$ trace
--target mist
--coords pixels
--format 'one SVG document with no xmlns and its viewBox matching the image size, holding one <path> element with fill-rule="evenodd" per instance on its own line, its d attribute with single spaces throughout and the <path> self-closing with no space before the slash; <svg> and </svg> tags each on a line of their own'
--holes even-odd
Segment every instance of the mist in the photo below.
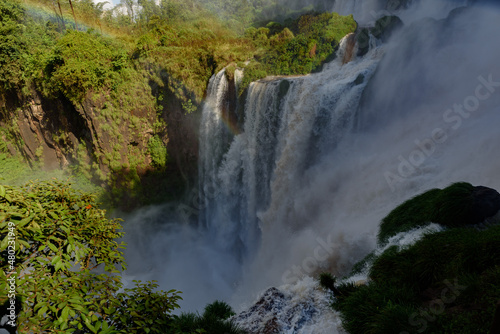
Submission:
<svg viewBox="0 0 500 334">
<path fill-rule="evenodd" d="M 196 220 L 185 221 L 171 205 L 144 208 L 125 218 L 126 240 L 129 244 L 126 255 L 129 268 L 124 279 L 158 280 L 163 290 L 177 289 L 183 291 L 182 311 L 197 310 L 216 299 L 226 299 L 239 311 L 252 302 L 257 294 L 267 287 L 291 283 L 305 276 L 313 276 L 320 271 L 327 270 L 339 276 L 347 275 L 353 264 L 375 248 L 375 238 L 380 220 L 400 203 L 430 188 L 444 187 L 458 180 L 500 189 L 500 161 L 498 157 L 500 113 L 500 67 L 498 63 L 500 49 L 496 35 L 500 27 L 500 15 L 498 9 L 482 2 L 466 10 L 457 9 L 446 21 L 447 12 L 461 5 L 462 1 L 426 1 L 422 0 L 400 14 L 406 25 L 384 46 L 371 50 L 369 54 L 346 65 L 332 63 L 324 72 L 293 80 L 288 97 L 299 118 L 287 118 L 286 138 L 280 138 L 275 161 L 267 162 L 274 168 L 269 184 L 270 201 L 253 212 L 260 234 L 259 241 L 249 245 L 252 254 L 244 259 L 232 253 L 227 233 L 223 238 L 196 225 Z M 310 159 L 310 136 L 324 132 L 314 121 L 321 108 L 316 108 L 317 102 L 329 106 L 334 103 L 332 114 L 343 116 L 333 126 L 339 134 L 333 141 L 328 132 L 315 142 L 319 155 Z M 252 135 L 247 132 L 234 137 L 224 163 L 225 168 L 246 169 L 244 146 Z M 245 199 L 244 187 L 226 196 L 218 197 L 214 201 L 228 202 L 236 194 Z M 372 79 L 358 87 L 350 83 L 361 73 Z M 228 221 L 212 223 L 213 228 L 241 222 Z M 375 4 L 381 8 L 379 1 L 355 2 L 361 4 Z M 225 210 L 227 203 L 220 203 L 220 212 Z M 222 168 L 217 175 L 224 176 Z"/>
</svg>

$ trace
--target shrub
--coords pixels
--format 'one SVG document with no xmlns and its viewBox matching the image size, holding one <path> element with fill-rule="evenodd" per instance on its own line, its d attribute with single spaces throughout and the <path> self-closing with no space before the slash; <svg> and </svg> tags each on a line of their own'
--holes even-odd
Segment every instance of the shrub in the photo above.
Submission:
<svg viewBox="0 0 500 334">
<path fill-rule="evenodd" d="M 61 93 L 74 102 L 80 102 L 86 95 L 89 91 L 103 89 L 109 90 L 115 88 L 120 80 L 120 72 L 126 65 L 126 57 L 121 46 L 110 40 L 91 32 L 82 32 L 70 30 L 63 37 L 59 39 L 55 48 L 50 56 L 47 60 L 45 67 L 45 73 L 46 93 L 50 95 L 55 95 Z"/>
<path fill-rule="evenodd" d="M 250 84 L 250 83 L 262 78 L 267 77 L 268 73 L 264 65 L 260 63 L 254 61 L 244 67 L 244 76 L 239 87 L 238 94 L 241 96 L 246 89 Z"/>
<path fill-rule="evenodd" d="M 449 229 L 445 231 L 427 235 L 409 248 L 400 250 L 395 246 L 389 248 L 375 260 L 368 276 L 372 279 L 367 286 L 338 285 L 339 291 L 347 290 L 346 294 L 341 293 L 333 303 L 333 307 L 342 313 L 343 326 L 350 333 L 399 333 L 403 331 L 411 333 L 421 332 L 422 328 L 434 333 L 477 332 L 486 334 L 495 311 L 496 302 L 500 297 L 499 273 L 500 226 L 496 225 L 482 231 L 466 227 Z M 429 305 L 433 300 L 444 304 L 443 309 L 438 312 L 433 312 Z"/>
<path fill-rule="evenodd" d="M 0 1 L 0 8 L 0 85 L 5 89 L 15 88 L 21 81 L 25 67 L 22 61 L 22 55 L 26 50 L 26 46 L 22 38 L 22 27 L 21 23 L 24 16 L 24 10 L 20 4 L 16 1 Z"/>
<path fill-rule="evenodd" d="M 151 158 L 152 162 L 151 164 L 157 169 L 161 169 L 165 168 L 167 161 L 168 156 L 167 153 L 167 149 L 160 137 L 157 135 L 153 135 L 155 136 L 151 137 L 148 143 L 148 152 Z"/>
<path fill-rule="evenodd" d="M 324 272 L 320 274 L 319 278 L 319 282 L 320 286 L 327 290 L 334 291 L 335 289 L 336 277 L 329 273 Z"/>
<path fill-rule="evenodd" d="M 231 307 L 226 303 L 222 301 L 216 300 L 216 301 L 206 306 L 204 311 L 204 315 L 213 316 L 224 320 L 234 315 L 236 315 L 235 314 Z"/>
<path fill-rule="evenodd" d="M 192 313 L 183 313 L 179 316 L 176 316 L 171 325 L 171 329 L 167 333 L 177 334 L 178 333 L 197 333 L 218 334 L 222 333 L 231 334 L 244 334 L 244 331 L 239 328 L 235 323 L 230 320 L 226 320 L 231 316 L 235 314 L 229 305 L 221 301 L 215 301 L 215 302 L 206 306 L 203 315 L 199 315 Z"/>
</svg>

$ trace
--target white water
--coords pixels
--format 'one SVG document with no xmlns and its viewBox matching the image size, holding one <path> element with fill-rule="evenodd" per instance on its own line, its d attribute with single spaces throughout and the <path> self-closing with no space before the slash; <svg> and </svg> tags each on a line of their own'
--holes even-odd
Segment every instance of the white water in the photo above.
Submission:
<svg viewBox="0 0 500 334">
<path fill-rule="evenodd" d="M 322 73 L 302 77 L 286 78 L 290 88 L 280 101 L 277 96 L 283 81 L 277 78 L 252 84 L 246 104 L 244 131 L 235 137 L 222 121 L 219 113 L 227 83 L 221 72 L 212 80 L 202 122 L 200 159 L 201 195 L 200 228 L 177 224 L 175 216 L 169 224 L 164 223 L 170 213 L 156 207 L 137 213 L 135 220 L 128 219 L 135 228 L 135 249 L 141 249 L 130 262 L 141 263 L 140 270 L 131 273 L 134 278 L 157 279 L 165 290 L 173 288 L 184 291 L 184 310 L 199 309 L 215 299 L 227 299 L 238 310 L 246 309 L 267 287 L 287 285 L 290 290 L 304 285 L 313 290 L 312 280 L 305 278 L 325 269 L 339 276 L 347 274 L 353 264 L 375 248 L 375 236 L 380 220 L 401 202 L 430 188 L 443 187 L 459 180 L 500 189 L 500 160 L 497 153 L 500 142 L 500 86 L 491 85 L 485 89 L 483 81 L 500 82 L 500 46 L 496 42 L 500 19 L 497 11 L 479 11 L 443 26 L 427 21 L 408 26 L 387 45 L 371 50 L 369 54 L 343 66 L 337 61 L 328 64 Z M 335 315 L 322 317 L 326 325 L 315 318 L 312 333 L 325 333 L 320 327 L 336 323 Z M 469 104 L 477 100 L 480 105 L 471 112 L 453 112 L 454 104 Z M 149 232 L 145 230 L 148 219 L 163 222 Z M 354 84 L 360 73 L 365 77 L 361 85 Z M 436 1 L 435 13 L 443 8 L 443 2 Z M 291 298 L 295 294 L 283 288 Z"/>
<path fill-rule="evenodd" d="M 391 247 L 396 246 L 398 250 L 403 250 L 411 246 L 421 239 L 427 234 L 429 234 L 443 231 L 444 227 L 435 223 L 431 223 L 426 226 L 421 227 L 408 231 L 399 233 L 389 238 L 386 244 L 377 247 L 373 253 L 375 256 L 379 256 Z M 360 273 L 344 278 L 338 282 L 351 282 L 356 283 L 361 282 L 365 283 L 369 281 L 369 276 L 368 278 L 369 271 L 373 263 L 368 261 Z"/>
<path fill-rule="evenodd" d="M 301 334 L 345 333 L 342 327 L 340 316 L 337 312 L 333 311 L 330 305 L 333 297 L 330 292 L 325 291 L 318 286 L 318 281 L 308 275 L 294 283 L 281 285 L 276 289 L 266 291 L 258 297 L 255 305 L 237 315 L 234 320 L 241 328 L 245 329 L 250 333 L 261 333 L 269 330 L 271 326 L 278 329 L 278 333 Z M 395 246 L 400 250 L 410 247 L 427 234 L 443 231 L 444 227 L 432 223 L 426 226 L 409 231 L 400 233 L 390 238 L 384 246 L 377 247 L 374 251 L 376 257 L 389 248 Z M 372 263 L 367 262 L 361 273 L 339 280 L 339 283 L 350 282 L 358 284 L 365 284 L 369 283 L 368 273 Z"/>
</svg>

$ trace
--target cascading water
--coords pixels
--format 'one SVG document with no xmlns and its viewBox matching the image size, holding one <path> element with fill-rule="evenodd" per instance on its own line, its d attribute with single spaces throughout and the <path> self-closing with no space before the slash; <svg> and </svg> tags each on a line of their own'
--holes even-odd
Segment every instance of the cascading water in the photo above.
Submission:
<svg viewBox="0 0 500 334">
<path fill-rule="evenodd" d="M 353 128 L 356 110 L 363 90 L 374 71 L 382 55 L 382 49 L 375 49 L 365 57 L 343 65 L 342 51 L 347 47 L 347 38 L 341 42 L 338 59 L 327 65 L 320 74 L 296 77 L 274 77 L 252 83 L 249 88 L 245 109 L 245 120 L 243 132 L 235 137 L 228 147 L 227 122 L 220 116 L 225 99 L 220 89 L 228 86 L 223 70 L 212 79 L 209 88 L 212 93 L 203 111 L 201 137 L 202 146 L 200 155 L 201 185 L 205 207 L 203 221 L 209 222 L 209 230 L 219 235 L 217 240 L 229 240 L 231 251 L 238 245 L 245 250 L 256 250 L 259 232 L 266 236 L 270 229 L 281 228 L 283 233 L 303 227 L 305 221 L 299 222 L 300 217 L 290 217 L 293 194 L 300 189 L 306 170 L 320 160 L 325 153 L 332 150 L 347 132 Z M 286 224 L 277 225 L 286 220 Z"/>
<path fill-rule="evenodd" d="M 214 299 L 226 299 L 238 310 L 248 307 L 254 298 L 271 286 L 277 286 L 283 294 L 283 305 L 276 310 L 276 322 L 291 333 L 333 333 L 339 318 L 327 307 L 328 297 L 318 297 L 314 280 L 308 279 L 323 269 L 340 276 L 348 273 L 353 264 L 375 248 L 375 236 L 379 221 L 399 203 L 427 189 L 446 186 L 453 182 L 464 181 L 500 189 L 500 161 L 498 157 L 500 113 L 500 68 L 498 64 L 499 46 L 494 43 L 500 23 L 499 11 L 479 8 L 453 12 L 447 20 L 418 20 L 429 1 L 422 1 L 420 6 L 414 5 L 416 15 L 404 11 L 406 27 L 386 45 L 374 48 L 364 56 L 342 65 L 340 56 L 318 73 L 300 77 L 269 78 L 251 84 L 245 104 L 244 123 L 241 115 L 233 113 L 227 103 L 230 85 L 222 71 L 211 80 L 203 116 L 200 138 L 200 165 L 201 229 L 176 225 L 175 220 L 154 229 L 154 237 L 136 248 L 143 252 L 142 265 L 152 267 L 149 278 L 158 279 L 163 286 L 184 291 L 185 309 L 199 309 Z M 435 14 L 458 5 L 461 1 L 435 1 Z M 137 220 L 147 217 L 166 221 L 159 209 L 137 213 Z M 304 310 L 304 315 L 291 324 L 282 322 L 292 310 Z M 256 318 L 250 315 L 241 322 L 253 328 Z"/>
<path fill-rule="evenodd" d="M 326 65 L 320 73 L 295 77 L 274 77 L 252 83 L 249 88 L 245 108 L 245 120 L 242 133 L 230 138 L 228 121 L 226 106 L 228 83 L 223 70 L 212 78 L 209 87 L 209 95 L 202 115 L 200 162 L 200 186 L 205 208 L 200 219 L 208 228 L 208 233 L 212 235 L 243 263 L 244 277 L 248 274 L 245 266 L 262 260 L 261 255 L 255 260 L 256 250 L 267 250 L 273 243 L 268 237 L 276 238 L 276 234 L 285 236 L 308 227 L 308 222 L 293 209 L 294 195 L 307 181 L 307 171 L 322 160 L 323 156 L 334 149 L 346 134 L 352 131 L 355 123 L 357 109 L 363 91 L 374 72 L 383 54 L 382 48 L 375 48 L 364 57 L 347 63 L 343 55 L 352 39 L 346 38 L 341 41 L 337 59 Z M 289 293 L 282 312 L 284 314 L 306 308 L 310 311 L 309 315 L 297 318 L 295 324 L 289 326 L 290 333 L 317 327 L 317 318 L 328 319 L 337 317 L 328 308 L 328 298 L 323 292 L 317 291 L 313 279 L 302 280 L 302 285 L 283 288 Z M 315 297 L 306 302 L 293 296 L 296 290 L 305 294 L 313 293 Z M 253 287 L 252 291 L 257 292 L 271 282 L 265 273 L 259 272 L 265 280 L 260 281 L 265 285 Z M 283 258 L 284 263 L 290 264 L 289 259 Z"/>
</svg>

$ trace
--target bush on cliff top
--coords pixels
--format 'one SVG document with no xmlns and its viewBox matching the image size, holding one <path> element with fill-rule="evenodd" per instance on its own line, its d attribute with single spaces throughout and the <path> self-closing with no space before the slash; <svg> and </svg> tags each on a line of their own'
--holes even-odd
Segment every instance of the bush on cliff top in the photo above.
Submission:
<svg viewBox="0 0 500 334">
<path fill-rule="evenodd" d="M 371 281 L 366 285 L 355 287 L 349 284 L 338 285 L 339 290 L 347 293 L 334 301 L 333 307 L 342 313 L 343 326 L 350 334 L 365 333 L 381 334 L 406 332 L 411 333 L 487 333 L 495 312 L 496 304 L 500 297 L 500 226 L 496 225 L 482 231 L 464 227 L 428 235 L 409 248 L 400 250 L 395 246 L 388 249 L 375 260 L 369 275 Z"/>
<path fill-rule="evenodd" d="M 341 39 L 348 34 L 356 30 L 357 25 L 352 16 L 342 16 L 336 13 L 312 13 L 303 15 L 283 26 L 277 23 L 271 22 L 268 26 L 272 28 L 250 28 L 247 32 L 247 36 L 252 39 L 257 46 L 263 48 L 261 59 L 270 74 L 281 75 L 307 74 L 316 69 L 324 62 L 331 59 Z"/>
</svg>

